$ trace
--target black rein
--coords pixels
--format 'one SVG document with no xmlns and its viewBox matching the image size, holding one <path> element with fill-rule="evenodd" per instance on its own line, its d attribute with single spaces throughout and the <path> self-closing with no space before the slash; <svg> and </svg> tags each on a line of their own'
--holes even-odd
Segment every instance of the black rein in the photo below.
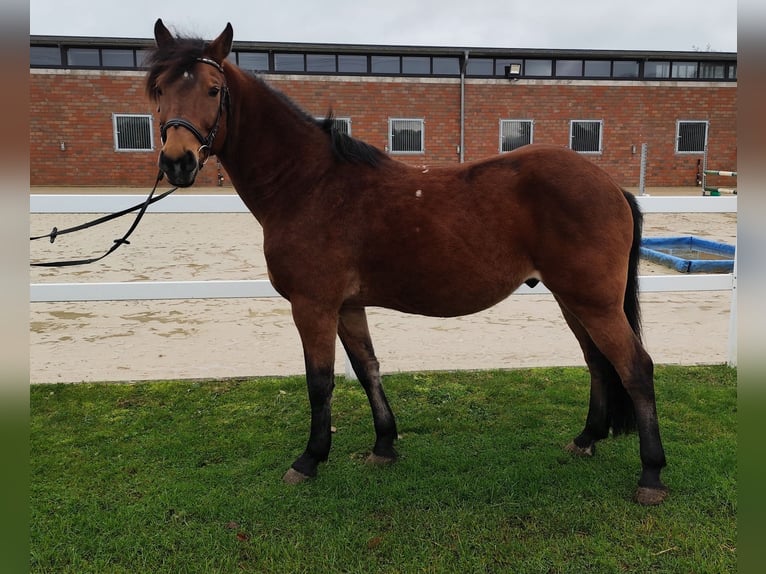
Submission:
<svg viewBox="0 0 766 574">
<path fill-rule="evenodd" d="M 104 216 L 95 220 L 62 230 L 53 227 L 52 231 L 48 234 L 34 237 L 30 237 L 30 241 L 48 238 L 52 244 L 58 236 L 89 228 L 125 215 L 139 209 L 137 216 L 128 230 L 121 238 L 115 239 L 111 247 L 100 256 L 86 259 L 31 263 L 30 266 L 43 267 L 61 267 L 88 264 L 101 260 L 113 252 L 122 245 L 131 243 L 127 240 L 138 225 L 149 205 L 158 201 L 176 191 L 177 186 L 157 196 L 153 195 L 164 174 L 160 170 L 153 188 L 144 202 L 118 212 Z"/>
<path fill-rule="evenodd" d="M 52 231 L 48 234 L 34 237 L 30 237 L 30 241 L 48 238 L 52 244 L 58 236 L 85 229 L 117 218 L 139 209 L 137 216 L 128 230 L 121 238 L 115 239 L 112 246 L 103 254 L 97 257 L 75 260 L 31 263 L 31 266 L 44 267 L 59 267 L 80 265 L 92 263 L 101 260 L 113 252 L 123 244 L 129 244 L 128 239 L 138 225 L 149 205 L 162 199 L 178 189 L 175 187 L 155 197 L 154 193 L 164 173 L 160 170 L 153 188 L 144 202 L 123 210 L 86 223 L 62 230 L 53 227 Z M 198 153 L 205 151 L 205 158 L 199 162 L 200 170 L 211 154 L 212 146 L 218 131 L 223 109 L 228 106 L 229 94 L 225 83 L 222 85 L 217 117 L 214 125 L 206 137 L 190 122 L 181 118 L 172 118 L 160 126 L 161 141 L 165 144 L 168 127 L 182 127 L 190 131 L 201 144 Z M 223 74 L 224 70 L 222 65 L 212 59 L 201 57 L 197 61 L 213 66 Z"/>
</svg>

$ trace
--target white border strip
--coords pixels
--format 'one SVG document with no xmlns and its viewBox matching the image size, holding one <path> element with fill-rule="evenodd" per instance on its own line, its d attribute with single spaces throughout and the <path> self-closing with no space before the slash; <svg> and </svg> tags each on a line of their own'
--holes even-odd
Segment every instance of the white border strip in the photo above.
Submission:
<svg viewBox="0 0 766 574">
<path fill-rule="evenodd" d="M 206 281 L 121 282 L 89 283 L 38 283 L 30 285 L 30 303 L 46 302 L 158 300 L 187 299 L 257 298 L 280 297 L 268 280 L 210 280 Z M 645 293 L 691 291 L 731 291 L 733 284 L 733 274 L 722 274 L 718 275 L 669 275 L 641 276 L 640 281 L 640 292 Z M 540 283 L 534 288 L 523 285 L 513 294 L 524 295 L 545 295 L 551 292 Z"/>
<path fill-rule="evenodd" d="M 88 195 L 32 194 L 30 198 L 30 213 L 46 214 L 57 213 L 113 213 L 141 203 L 147 198 L 143 195 Z M 680 212 L 717 213 L 733 213 L 737 211 L 737 196 L 643 196 L 637 195 L 637 199 L 644 213 Z M 198 195 L 172 195 L 150 206 L 147 211 L 151 213 L 245 213 L 249 211 L 238 195 L 223 193 L 219 195 L 202 194 Z"/>
</svg>

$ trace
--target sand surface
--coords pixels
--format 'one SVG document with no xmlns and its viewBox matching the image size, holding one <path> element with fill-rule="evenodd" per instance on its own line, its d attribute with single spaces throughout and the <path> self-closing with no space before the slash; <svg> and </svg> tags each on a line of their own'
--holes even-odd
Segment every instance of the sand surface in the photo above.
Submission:
<svg viewBox="0 0 766 574">
<path fill-rule="evenodd" d="M 114 302 L 32 303 L 30 310 L 30 378 L 32 383 L 228 377 L 301 374 L 304 367 L 299 338 L 293 325 L 288 303 L 280 298 Z M 371 331 L 382 372 L 582 365 L 580 350 L 550 295 L 514 295 L 486 312 L 460 318 L 434 319 L 375 308 L 367 310 Z M 240 279 L 266 279 L 260 227 L 250 214 L 148 214 L 127 245 L 97 264 L 59 269 L 31 268 L 31 283 Z M 656 363 L 706 364 L 727 362 L 731 297 L 729 292 L 682 292 L 642 294 L 645 342 Z M 644 236 L 692 235 L 735 244 L 737 214 L 646 214 Z M 101 253 L 130 225 L 125 218 L 96 229 L 60 237 L 53 246 L 45 240 L 31 243 L 31 260 L 86 257 Z M 54 225 L 61 228 L 94 218 L 90 215 L 31 215 L 31 234 L 47 233 Z M 641 274 L 674 274 L 671 269 L 642 261 Z M 344 355 L 338 343 L 336 373 L 344 372 Z"/>
</svg>

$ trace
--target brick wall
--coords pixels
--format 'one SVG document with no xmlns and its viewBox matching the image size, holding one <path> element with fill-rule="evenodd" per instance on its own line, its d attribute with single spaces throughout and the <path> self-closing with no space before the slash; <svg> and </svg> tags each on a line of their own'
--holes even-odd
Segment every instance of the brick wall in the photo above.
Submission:
<svg viewBox="0 0 766 574">
<path fill-rule="evenodd" d="M 603 120 L 602 153 L 586 155 L 608 172 L 623 186 L 638 186 L 641 143 L 648 143 L 647 186 L 694 186 L 700 154 L 678 154 L 674 151 L 677 120 L 709 120 L 709 168 L 736 169 L 736 85 L 727 83 L 523 81 L 469 79 L 466 84 L 465 161 L 480 159 L 498 153 L 500 119 L 534 120 L 534 142 L 568 145 L 570 120 Z M 157 152 L 115 152 L 112 113 L 151 114 L 156 112 L 144 93 L 142 72 L 32 70 L 30 81 L 30 165 L 32 186 L 97 186 L 150 187 L 156 175 Z M 460 85 L 457 79 L 370 78 L 333 78 L 305 76 L 269 76 L 268 81 L 313 115 L 324 116 L 331 108 L 338 117 L 351 117 L 353 135 L 382 149 L 386 148 L 389 117 L 423 118 L 425 122 L 425 154 L 395 156 L 410 164 L 432 166 L 458 162 Z M 197 185 L 214 186 L 218 183 L 214 157 L 201 173 Z M 155 124 L 155 145 L 160 141 Z"/>
</svg>

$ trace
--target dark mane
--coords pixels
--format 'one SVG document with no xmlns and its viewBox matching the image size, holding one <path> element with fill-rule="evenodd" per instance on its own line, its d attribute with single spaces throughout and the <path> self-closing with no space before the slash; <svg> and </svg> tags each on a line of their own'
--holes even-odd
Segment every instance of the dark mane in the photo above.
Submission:
<svg viewBox="0 0 766 574">
<path fill-rule="evenodd" d="M 382 159 L 388 157 L 380 150 L 372 145 L 352 137 L 338 130 L 335 121 L 334 113 L 331 110 L 324 120 L 314 120 L 329 137 L 333 153 L 335 157 L 341 160 L 352 163 L 369 165 L 374 167 L 378 165 Z"/>
<path fill-rule="evenodd" d="M 362 164 L 374 167 L 388 157 L 382 151 L 372 145 L 352 137 L 338 130 L 335 121 L 334 113 L 331 109 L 324 119 L 316 119 L 306 112 L 285 94 L 264 82 L 259 78 L 255 78 L 267 89 L 273 93 L 299 117 L 309 124 L 320 128 L 328 137 L 334 157 L 341 161 L 357 164 Z"/>
<path fill-rule="evenodd" d="M 156 101 L 157 93 L 157 86 L 161 78 L 162 82 L 172 82 L 178 78 L 195 63 L 198 58 L 202 57 L 206 44 L 204 40 L 197 38 L 187 38 L 179 37 L 172 46 L 161 50 L 156 47 L 148 54 L 145 62 L 149 69 L 146 81 L 146 91 L 150 98 Z"/>
</svg>

